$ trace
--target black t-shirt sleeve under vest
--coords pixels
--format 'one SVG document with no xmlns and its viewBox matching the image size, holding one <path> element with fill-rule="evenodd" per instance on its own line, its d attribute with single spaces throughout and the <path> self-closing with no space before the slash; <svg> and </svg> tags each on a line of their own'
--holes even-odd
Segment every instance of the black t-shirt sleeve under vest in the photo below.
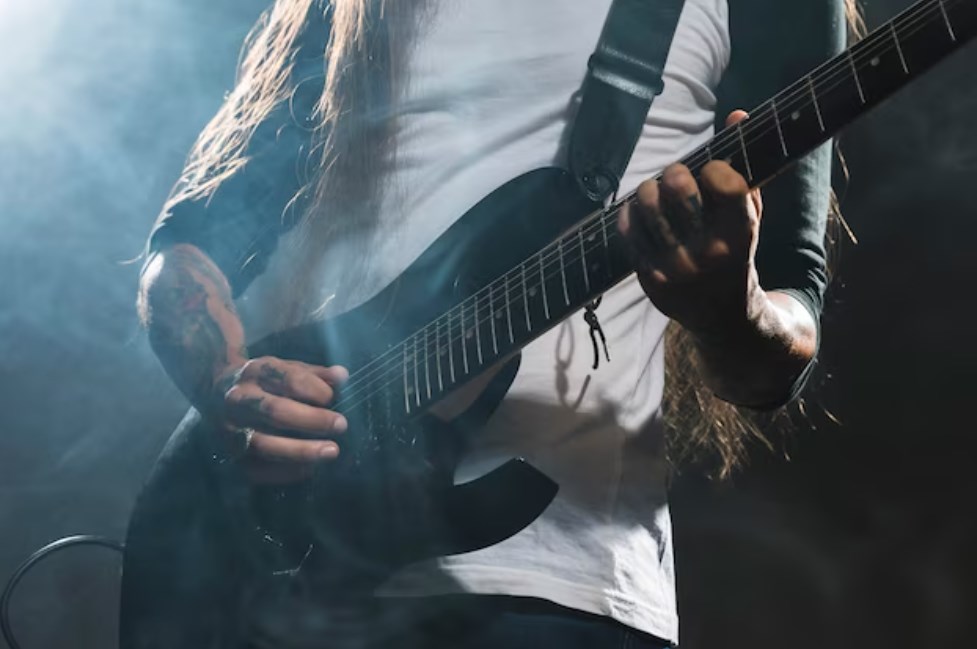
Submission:
<svg viewBox="0 0 977 649">
<path fill-rule="evenodd" d="M 727 114 L 736 109 L 751 110 L 845 48 L 847 25 L 843 0 L 796 1 L 770 0 L 729 0 L 732 58 L 718 90 L 717 128 L 722 128 Z M 824 145 L 766 185 L 763 190 L 764 210 L 756 261 L 760 282 L 764 290 L 789 293 L 811 312 L 817 324 L 820 343 L 820 317 L 827 280 L 824 241 L 831 185 L 832 147 L 830 143 Z M 793 384 L 789 399 L 794 399 L 804 386 L 813 367 L 813 362 Z"/>
</svg>

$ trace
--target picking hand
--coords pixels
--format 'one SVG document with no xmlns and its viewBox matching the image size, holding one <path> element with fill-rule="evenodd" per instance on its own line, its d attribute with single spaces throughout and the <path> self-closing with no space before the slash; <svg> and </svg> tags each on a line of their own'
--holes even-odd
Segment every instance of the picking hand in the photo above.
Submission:
<svg viewBox="0 0 977 649">
<path fill-rule="evenodd" d="M 337 458 L 340 449 L 335 439 L 347 430 L 347 421 L 342 415 L 326 408 L 334 398 L 334 389 L 348 379 L 348 371 L 341 366 L 323 367 L 271 357 L 264 357 L 249 361 L 235 370 L 227 372 L 220 384 L 217 409 L 224 424 L 225 445 L 245 469 L 250 479 L 260 483 L 288 483 L 307 478 L 318 463 Z"/>
</svg>

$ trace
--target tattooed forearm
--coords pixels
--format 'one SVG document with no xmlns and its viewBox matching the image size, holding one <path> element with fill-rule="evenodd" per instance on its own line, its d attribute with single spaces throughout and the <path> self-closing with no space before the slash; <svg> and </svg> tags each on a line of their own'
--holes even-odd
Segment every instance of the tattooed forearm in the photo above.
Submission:
<svg viewBox="0 0 977 649">
<path fill-rule="evenodd" d="M 229 368 L 245 362 L 242 327 L 233 306 L 227 281 L 213 263 L 193 247 L 181 245 L 151 261 L 144 276 L 141 297 L 151 344 L 173 380 L 195 405 L 206 408 L 215 395 L 215 380 Z"/>
<path fill-rule="evenodd" d="M 227 280 L 213 262 L 205 257 L 197 249 L 184 246 L 177 246 L 172 249 L 168 256 L 173 263 L 196 274 L 215 289 L 215 295 L 221 302 L 224 307 L 230 311 L 236 313 L 230 288 Z"/>
<path fill-rule="evenodd" d="M 194 395 L 200 395 L 209 388 L 215 372 L 227 365 L 228 357 L 226 337 L 208 308 L 208 295 L 206 289 L 188 272 L 176 278 L 172 286 L 161 287 L 161 294 L 156 299 L 172 306 L 165 311 L 167 317 L 159 317 L 159 309 L 154 310 L 157 314 L 150 335 L 158 354 L 179 357 L 183 361 L 175 369 Z"/>
</svg>

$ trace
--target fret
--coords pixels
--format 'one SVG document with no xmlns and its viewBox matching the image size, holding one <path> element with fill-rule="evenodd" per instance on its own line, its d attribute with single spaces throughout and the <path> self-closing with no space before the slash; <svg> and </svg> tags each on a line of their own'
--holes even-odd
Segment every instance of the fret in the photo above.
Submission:
<svg viewBox="0 0 977 649">
<path fill-rule="evenodd" d="M 776 128 L 779 140 L 784 158 L 788 158 L 789 156 L 788 148 L 785 140 L 777 106 L 775 98 L 771 100 L 771 107 Z"/>
<path fill-rule="evenodd" d="M 529 292 L 527 284 L 525 263 L 520 265 L 521 271 L 521 276 L 523 300 L 526 319 L 526 326 L 527 332 L 532 332 L 532 326 L 529 302 Z"/>
<path fill-rule="evenodd" d="M 577 230 L 578 245 L 580 249 L 582 270 L 585 284 L 585 292 L 589 295 L 591 291 L 589 272 L 586 255 L 586 251 L 582 228 Z"/>
<path fill-rule="evenodd" d="M 570 304 L 570 300 L 567 282 L 566 269 L 564 261 L 563 244 L 562 237 L 557 243 L 559 268 L 562 282 L 562 287 L 565 303 L 568 307 Z"/>
<path fill-rule="evenodd" d="M 454 311 L 453 309 L 448 311 L 447 318 L 447 329 L 448 351 L 449 373 L 450 381 L 452 384 L 456 383 L 455 365 L 454 358 L 454 345 L 453 336 L 451 328 L 452 315 Z"/>
<path fill-rule="evenodd" d="M 806 80 L 795 84 L 777 96 L 775 102 L 780 129 L 789 155 L 784 159 L 782 147 L 776 148 L 774 154 L 782 161 L 810 150 L 824 139 L 825 135 L 817 110 L 817 106 L 804 91 Z"/>
<path fill-rule="evenodd" d="M 417 347 L 416 335 L 411 337 L 412 342 L 413 340 L 412 349 L 413 371 L 414 377 L 413 390 L 415 398 L 415 405 L 419 407 L 421 403 L 421 398 L 419 386 L 420 386 Z"/>
<path fill-rule="evenodd" d="M 411 413 L 410 394 L 410 389 L 408 377 L 408 346 L 410 339 L 408 338 L 403 345 L 403 356 L 402 365 L 403 371 L 404 403 L 406 415 Z"/>
<path fill-rule="evenodd" d="M 866 100 L 864 91 L 862 87 L 858 72 L 851 49 L 849 49 L 846 54 L 852 73 L 852 74 L 860 100 L 863 105 L 867 103 Z"/>
<path fill-rule="evenodd" d="M 550 314 L 545 277 L 545 272 L 543 258 L 543 254 L 538 254 L 539 271 L 541 292 L 543 303 L 545 320 L 551 320 Z"/>
<path fill-rule="evenodd" d="M 892 21 L 909 68 L 915 73 L 920 73 L 936 63 L 957 46 L 957 42 L 949 37 L 940 9 L 935 8 L 931 11 L 924 9 L 920 11 L 922 16 L 905 17 Z M 968 2 L 961 2 L 958 4 L 971 4 Z"/>
<path fill-rule="evenodd" d="M 748 170 L 751 184 L 755 184 L 775 174 L 788 158 L 787 145 L 777 118 L 775 101 L 769 101 L 758 108 L 745 120 L 741 122 L 742 128 L 742 136 L 746 143 L 749 155 L 749 163 Z"/>
<path fill-rule="evenodd" d="M 484 365 L 483 351 L 481 337 L 480 318 L 478 300 L 478 292 L 473 296 L 474 306 L 473 304 L 474 330 L 474 335 L 476 343 L 476 352 L 479 365 Z"/>
<path fill-rule="evenodd" d="M 910 73 L 895 26 L 895 22 L 889 22 L 889 31 L 890 31 L 903 69 L 906 75 Z"/>
<path fill-rule="evenodd" d="M 905 83 L 907 76 L 897 45 L 893 31 L 884 29 L 866 38 L 852 49 L 852 57 L 859 62 L 859 77 L 867 99 L 867 104 L 875 104 L 899 88 Z"/>
<path fill-rule="evenodd" d="M 494 356 L 498 356 L 498 345 L 497 338 L 496 317 L 494 293 L 494 288 L 491 283 L 488 288 L 489 314 L 490 327 L 492 347 Z"/>
<path fill-rule="evenodd" d="M 953 1 L 948 3 L 944 0 L 942 4 L 942 9 L 946 14 L 948 21 L 952 23 L 954 34 L 960 42 L 968 40 L 977 33 L 977 4 L 971 1 Z"/>
<path fill-rule="evenodd" d="M 465 328 L 464 313 L 464 301 L 459 306 L 460 314 L 461 336 L 460 340 L 462 351 L 464 373 L 467 377 L 470 373 L 470 369 L 468 355 L 468 348 L 467 341 L 469 337 L 469 331 Z"/>
<path fill-rule="evenodd" d="M 816 93 L 814 83 L 811 76 L 807 76 L 806 81 L 808 86 L 819 125 L 822 133 L 826 132 L 825 124 L 821 110 L 819 100 Z"/>
<path fill-rule="evenodd" d="M 750 175 L 746 167 L 746 162 L 743 158 L 739 144 L 739 139 L 732 130 L 739 128 L 736 125 L 723 131 L 714 141 L 714 150 L 717 156 L 716 159 L 725 162 L 734 168 L 738 172 L 746 178 Z"/>
<path fill-rule="evenodd" d="M 951 23 L 945 7 L 944 0 L 938 0 L 939 8 L 941 12 L 946 25 L 947 30 L 953 42 L 957 42 L 957 38 L 953 27 Z"/>
<path fill-rule="evenodd" d="M 836 69 L 829 64 L 812 83 L 812 88 L 817 88 L 817 97 L 819 110 L 825 127 L 829 133 L 834 133 L 851 121 L 853 117 L 861 113 L 864 105 L 856 78 L 850 73 L 843 72 L 841 68 Z"/>
<path fill-rule="evenodd" d="M 439 393 L 444 392 L 444 386 L 441 360 L 443 356 L 443 348 L 441 344 L 440 325 L 440 319 L 435 321 L 435 358 L 437 374 L 438 390 Z"/>
<path fill-rule="evenodd" d="M 743 121 L 736 124 L 736 129 L 741 148 L 741 150 L 745 167 L 747 173 L 746 178 L 751 185 L 754 182 L 754 178 L 749 157 L 747 151 L 743 130 Z"/>
<path fill-rule="evenodd" d="M 510 345 L 515 343 L 512 314 L 511 309 L 511 298 L 509 284 L 509 272 L 504 277 L 504 294 L 506 313 L 507 325 Z"/>
<path fill-rule="evenodd" d="M 431 379 L 430 362 L 429 364 L 430 354 L 428 344 L 429 329 L 426 327 L 420 332 L 423 334 L 424 344 L 424 349 L 423 353 L 424 359 L 424 367 L 426 390 L 427 399 L 430 400 L 432 397 Z"/>
</svg>

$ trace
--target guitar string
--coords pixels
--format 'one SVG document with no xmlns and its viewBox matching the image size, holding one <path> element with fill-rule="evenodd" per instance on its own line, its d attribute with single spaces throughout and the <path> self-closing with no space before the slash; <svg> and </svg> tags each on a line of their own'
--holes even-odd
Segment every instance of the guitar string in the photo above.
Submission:
<svg viewBox="0 0 977 649">
<path fill-rule="evenodd" d="M 934 18 L 939 22 L 944 7 L 968 0 L 926 0 L 908 8 L 903 12 L 874 31 L 852 47 L 822 64 L 758 106 L 754 112 L 760 112 L 772 101 L 776 101 L 778 109 L 798 106 L 793 102 L 801 101 L 801 106 L 812 102 L 808 96 L 810 91 L 806 84 L 809 78 L 823 94 L 837 88 L 839 84 L 823 87 L 841 77 L 842 81 L 858 77 L 857 73 L 851 74 L 849 70 L 852 62 L 863 63 L 879 55 L 899 50 L 909 37 L 916 34 Z M 744 135 L 754 133 L 756 129 L 766 125 L 749 119 L 742 122 Z M 726 136 L 728 144 L 737 138 L 737 124 L 724 129 L 717 137 Z M 897 34 L 902 31 L 899 42 L 891 36 L 893 26 Z M 761 133 L 761 137 L 776 129 L 776 123 L 773 129 L 767 128 Z"/>
<path fill-rule="evenodd" d="M 362 377 L 363 373 L 372 366 L 383 361 L 385 356 L 394 362 L 392 366 L 385 362 L 385 368 L 373 368 L 370 374 L 382 373 L 379 381 L 383 381 L 383 375 L 390 375 L 390 370 L 396 370 L 397 376 L 384 382 L 380 387 L 380 390 L 394 381 L 398 381 L 402 378 L 404 366 L 400 364 L 404 355 L 404 348 L 409 340 L 414 340 L 415 355 L 419 346 L 416 341 L 423 336 L 425 349 L 429 348 L 427 342 L 432 338 L 438 338 L 443 320 L 448 320 L 447 324 L 442 326 L 448 330 L 449 339 L 446 345 L 452 345 L 470 336 L 471 330 L 463 331 L 459 337 L 451 338 L 451 327 L 452 311 L 463 311 L 460 307 L 464 306 L 467 302 L 471 302 L 475 312 L 473 322 L 477 321 L 479 325 L 492 322 L 494 309 L 498 303 L 507 308 L 526 298 L 526 292 L 516 292 L 516 298 L 507 300 L 502 296 L 501 304 L 492 296 L 484 312 L 478 304 L 480 295 L 496 290 L 502 290 L 505 283 L 511 275 L 517 273 L 529 263 L 540 263 L 545 267 L 552 265 L 554 256 L 559 257 L 561 244 L 567 240 L 576 236 L 584 236 L 588 238 L 592 232 L 583 235 L 584 229 L 594 226 L 599 217 L 618 212 L 624 204 L 634 198 L 633 192 L 606 209 L 595 213 L 585 218 L 581 227 L 571 231 L 570 235 L 561 237 L 556 241 L 549 244 L 520 264 L 442 315 L 432 322 L 422 327 L 403 341 L 365 365 L 349 379 L 358 379 L 356 386 L 360 391 L 377 387 L 378 380 L 374 379 L 365 384 L 366 377 Z M 689 154 L 685 160 L 690 167 L 700 165 L 704 153 L 706 160 L 710 159 L 709 149 L 718 149 L 736 145 L 734 139 L 739 137 L 735 125 L 724 130 L 727 131 L 715 137 L 706 145 Z M 822 77 L 816 83 L 822 86 L 820 91 L 824 93 L 838 87 L 838 83 L 826 89 L 825 83 L 834 80 L 824 74 L 828 65 L 833 64 L 834 69 L 830 74 L 848 68 L 847 57 L 843 55 L 823 64 Z M 569 264 L 565 258 L 554 273 L 547 274 L 541 283 L 533 285 L 534 289 L 542 286 L 546 281 L 555 277 L 569 265 L 583 260 L 585 253 L 599 249 L 599 246 L 586 249 L 583 255 L 575 255 L 577 246 L 571 245 Z M 887 44 L 883 40 L 863 48 L 862 51 L 851 53 L 863 61 L 870 56 L 895 50 L 894 44 Z M 923 15 L 942 11 L 936 2 L 918 4 L 913 19 L 917 25 L 927 19 Z M 426 366 L 424 373 L 430 380 L 430 370 L 428 362 L 433 359 L 435 363 L 440 363 L 439 359 L 446 347 L 442 345 L 435 350 L 434 354 L 426 353 L 423 358 Z M 371 393 L 364 397 L 348 392 L 343 396 L 351 401 L 356 395 L 360 400 L 344 407 L 347 411 L 355 409 L 378 392 L 374 389 Z M 796 92 L 793 98 L 784 100 L 778 107 L 784 109 L 794 106 L 793 102 L 807 94 L 807 90 Z M 754 120 L 755 124 L 752 132 L 765 125 L 766 120 Z M 894 19 L 878 30 L 873 35 L 883 32 L 898 19 Z M 770 101 L 776 100 L 776 96 L 756 109 L 755 114 L 759 114 Z M 761 137 L 776 129 L 776 125 L 772 128 L 766 128 Z M 903 33 L 904 40 L 919 30 Z M 744 136 L 752 131 L 744 127 L 743 132 Z M 964 0 L 947 0 L 948 3 L 955 3 Z M 750 138 L 749 144 L 753 144 L 759 140 Z M 790 91 L 790 87 L 780 93 L 785 95 Z M 488 312 L 487 317 L 481 318 L 479 314 Z M 850 76 L 846 71 L 844 75 L 846 81 Z M 819 73 L 815 71 L 807 75 L 808 77 Z M 804 78 L 799 82 L 795 82 L 795 86 L 804 82 Z M 555 248 L 546 254 L 546 248 Z M 903 29 L 911 24 L 907 23 Z M 747 121 L 746 126 L 751 124 Z"/>
<path fill-rule="evenodd" d="M 467 337 L 471 337 L 471 328 L 466 332 L 463 327 L 464 323 L 462 323 L 462 334 L 456 338 L 451 338 L 450 327 L 453 308 L 447 313 L 440 316 L 433 322 L 426 325 L 413 334 L 407 337 L 404 342 L 391 349 L 387 355 L 389 359 L 393 361 L 392 367 L 389 363 L 383 363 L 388 367 L 375 369 L 371 374 L 376 374 L 378 371 L 384 374 L 390 375 L 390 370 L 396 370 L 397 376 L 383 383 L 382 388 L 387 386 L 393 381 L 399 381 L 403 375 L 403 371 L 405 367 L 401 362 L 406 352 L 406 349 L 401 349 L 401 353 L 397 353 L 395 358 L 392 353 L 399 348 L 405 348 L 408 341 L 413 341 L 414 355 L 416 355 L 419 348 L 418 340 L 423 334 L 425 352 L 423 359 L 425 366 L 424 374 L 428 383 L 430 380 L 430 366 L 429 362 L 433 359 L 435 363 L 440 363 L 439 359 L 443 353 L 445 346 L 438 346 L 433 355 L 427 352 L 428 345 L 432 332 L 432 327 L 434 331 L 434 337 L 438 338 L 441 326 L 441 321 L 447 319 L 448 323 L 444 326 L 448 331 L 449 338 L 447 345 L 451 346 Z M 584 225 L 576 230 L 571 230 L 571 235 L 563 237 L 543 248 L 540 252 L 533 255 L 521 264 L 515 269 L 510 270 L 499 279 L 491 283 L 475 294 L 461 303 L 462 306 L 469 301 L 473 303 L 475 313 L 473 321 L 479 325 L 491 322 L 494 313 L 494 308 L 497 302 L 494 298 L 490 298 L 487 308 L 488 315 L 484 318 L 480 318 L 481 309 L 478 305 L 478 299 L 481 294 L 488 292 L 492 289 L 501 289 L 504 282 L 514 273 L 518 272 L 518 269 L 524 268 L 527 263 L 532 262 L 534 258 L 540 257 L 539 262 L 545 266 L 552 265 L 553 252 L 546 255 L 542 254 L 547 248 L 556 247 L 555 254 L 559 256 L 559 250 L 560 246 L 566 239 L 571 238 L 575 235 L 580 236 L 584 229 L 592 224 L 590 221 L 596 220 L 594 214 L 583 220 Z M 920 9 L 913 18 L 918 25 L 921 22 L 920 17 L 927 13 L 933 13 L 929 10 L 941 11 L 940 7 L 932 5 L 932 2 L 928 7 L 924 2 L 916 8 Z M 861 54 L 859 58 L 863 59 L 870 55 L 878 52 L 878 46 L 883 46 L 882 51 L 891 51 L 894 49 L 891 45 L 886 47 L 884 41 L 874 45 L 874 48 L 866 48 Z M 626 197 L 606 210 L 595 213 L 597 217 L 602 214 L 606 217 L 608 213 L 617 212 L 624 203 L 633 198 L 633 194 Z M 568 266 L 565 262 L 557 268 L 557 271 L 546 276 L 540 284 L 532 286 L 534 289 L 543 285 L 549 279 L 551 279 Z M 508 309 L 513 304 L 526 297 L 525 293 L 517 293 L 516 299 L 505 300 L 504 295 L 501 304 Z M 369 383 L 363 383 L 364 379 L 360 379 L 359 390 L 368 389 L 375 386 L 378 381 L 374 380 Z M 582 260 L 587 251 L 582 256 L 575 256 L 576 246 L 572 246 L 571 264 Z M 835 69 L 842 67 L 847 67 L 844 61 L 836 60 L 827 63 L 836 63 Z M 383 355 L 382 355 L 363 368 L 357 374 L 361 373 L 370 365 L 381 360 Z M 702 148 L 701 150 L 692 153 L 687 159 L 690 160 L 703 152 Z M 377 392 L 375 391 L 360 399 L 360 402 L 370 398 Z M 919 30 L 912 30 L 914 31 L 903 34 L 903 38 L 910 36 Z M 715 138 L 710 142 L 709 149 L 716 143 L 719 138 Z M 361 404 L 358 402 L 347 408 L 354 409 Z M 878 31 L 884 31 L 893 20 Z M 729 146 L 735 143 L 726 142 L 725 145 Z M 844 59 L 847 57 L 841 56 L 836 59 Z M 956 2 L 959 0 L 948 0 L 951 2 Z M 597 248 L 592 248 L 589 251 L 591 252 Z M 717 144 L 717 148 L 724 145 Z M 381 374 L 380 381 L 384 380 Z M 353 397 L 346 397 L 351 400 Z M 823 88 L 821 92 L 826 92 Z M 751 140 L 752 144 L 756 140 Z M 845 78 L 849 77 L 846 73 Z M 836 85 L 828 90 L 838 86 Z M 417 385 L 414 389 L 418 389 Z"/>
<path fill-rule="evenodd" d="M 706 160 L 713 158 L 709 154 L 709 150 L 730 147 L 737 148 L 737 135 L 735 125 L 725 129 L 703 146 L 690 153 L 685 159 L 692 167 L 701 163 L 704 156 Z M 753 134 L 759 126 L 767 128 L 761 133 L 761 137 L 776 130 L 776 124 L 771 128 L 764 120 L 758 119 L 746 120 L 743 130 L 744 136 Z M 805 98 L 809 91 L 805 88 L 799 90 L 792 95 L 781 98 L 780 109 L 787 109 L 794 108 L 798 99 L 807 102 L 811 101 Z M 834 72 L 840 69 L 847 70 L 848 66 L 847 59 L 843 55 L 821 65 L 825 70 L 828 65 L 834 64 Z M 939 11 L 938 6 L 933 6 L 931 0 L 931 4 L 921 3 L 909 9 L 914 8 L 918 10 L 914 18 L 918 24 L 920 16 L 924 13 L 931 13 L 930 9 Z M 880 42 L 873 44 L 873 49 L 859 52 L 860 58 L 865 59 L 870 55 L 878 53 L 877 47 L 886 43 Z M 824 82 L 831 80 L 823 78 L 814 83 L 820 84 L 822 93 L 829 91 L 837 87 L 837 84 L 825 89 Z M 869 41 L 874 36 L 887 30 L 885 26 L 864 39 L 862 43 Z M 806 77 L 779 94 L 786 95 L 792 87 L 803 83 Z M 769 100 L 755 109 L 755 113 L 761 113 Z M 894 51 L 893 46 L 885 46 L 883 51 Z M 748 144 L 755 144 L 760 138 L 749 140 Z M 818 74 L 817 69 L 806 76 Z M 904 34 L 904 38 L 910 36 L 913 32 Z M 889 22 L 897 22 L 898 17 Z M 371 363 L 361 369 L 366 370 Z M 960 0 L 949 0 L 954 3 Z M 627 196 L 622 202 L 631 196 Z"/>
<path fill-rule="evenodd" d="M 390 376 L 390 370 L 396 370 L 397 374 L 396 378 L 392 378 L 382 383 L 381 389 L 385 387 L 395 380 L 399 381 L 406 369 L 405 365 L 401 363 L 401 360 L 407 360 L 406 345 L 408 341 L 412 341 L 414 350 L 409 359 L 415 361 L 415 372 L 420 379 L 419 365 L 418 361 L 414 358 L 417 354 L 419 349 L 418 340 L 422 334 L 424 337 L 424 348 L 425 352 L 423 357 L 425 382 L 429 384 L 431 380 L 430 363 L 431 360 L 438 364 L 438 370 L 441 370 L 441 357 L 443 356 L 446 346 L 437 344 L 433 355 L 428 352 L 430 337 L 431 339 L 431 329 L 434 328 L 434 337 L 437 341 L 440 336 L 441 322 L 447 318 L 447 323 L 445 327 L 448 337 L 447 346 L 452 346 L 457 342 L 461 341 L 464 346 L 463 339 L 471 337 L 471 329 L 464 331 L 464 322 L 461 323 L 461 334 L 458 338 L 453 338 L 451 332 L 451 323 L 452 309 L 438 318 L 432 323 L 426 325 L 410 336 L 402 343 L 393 349 L 401 348 L 402 354 L 398 352 L 396 357 L 390 356 L 387 357 L 394 362 L 392 366 L 388 363 L 383 364 L 387 366 L 376 370 L 371 374 L 381 373 L 380 381 L 383 381 L 383 374 Z M 461 305 L 468 301 L 473 302 L 474 308 L 474 314 L 473 321 L 479 325 L 485 323 L 491 323 L 493 316 L 498 317 L 494 309 L 497 303 L 490 293 L 486 311 L 488 315 L 482 319 L 480 316 L 481 308 L 478 304 L 478 296 L 483 293 L 493 288 L 501 288 L 501 282 L 507 282 L 509 277 L 518 270 L 514 269 L 504 274 L 500 280 L 497 280 L 478 292 L 468 300 L 465 300 Z M 507 301 L 503 295 L 501 305 L 508 311 L 520 298 L 524 300 L 526 296 L 525 292 L 521 293 L 517 292 L 516 300 L 510 299 Z M 359 402 L 353 402 L 353 395 L 346 397 L 354 404 L 348 407 L 351 410 L 359 406 L 361 402 L 370 398 L 376 393 L 376 389 L 365 397 L 361 398 Z M 573 245 L 570 263 L 572 264 L 578 261 L 582 261 L 587 252 L 586 249 L 580 257 L 575 256 L 576 246 Z M 375 379 L 369 383 L 363 383 L 363 378 L 359 384 L 360 390 L 369 389 L 376 386 L 377 382 Z M 547 258 L 539 252 L 531 257 L 526 261 L 531 261 L 533 257 L 543 257 L 538 261 L 545 266 L 551 265 L 552 260 L 542 261 Z M 619 211 L 620 205 L 632 197 L 626 197 L 621 203 L 613 206 L 614 210 L 608 210 L 604 212 L 605 218 L 609 211 Z M 579 236 L 583 236 L 584 227 L 589 227 L 585 218 L 585 225 L 575 231 L 570 231 Z M 544 278 L 542 282 L 538 285 L 534 285 L 534 289 L 538 286 L 542 286 L 549 279 L 555 277 L 556 273 L 552 273 Z M 572 233 L 569 237 L 562 237 L 555 243 L 557 248 L 557 253 L 559 253 L 560 244 L 568 238 L 572 238 Z M 865 51 L 861 53 L 863 59 L 873 51 L 867 47 Z M 567 265 L 565 261 L 556 272 L 563 272 Z M 926 11 L 920 11 L 917 15 L 917 24 L 919 22 L 918 17 Z M 442 386 L 440 390 L 443 393 L 443 378 L 438 384 Z M 894 49 L 891 46 L 889 47 L 884 47 L 882 51 Z M 524 268 L 527 262 L 523 262 L 518 268 Z M 453 364 L 451 364 L 448 370 L 453 370 Z M 419 386 L 415 385 L 414 389 L 419 391 Z M 940 7 L 934 7 L 938 12 Z M 546 247 L 553 247 L 553 243 Z M 912 34 L 904 34 L 904 37 Z M 595 248 L 590 249 L 591 253 Z M 497 340 L 495 344 L 497 347 Z"/>
<path fill-rule="evenodd" d="M 798 99 L 805 105 L 812 103 L 807 97 L 809 90 L 805 87 L 794 92 L 790 89 L 804 84 L 806 78 L 820 74 L 824 77 L 815 82 L 815 87 L 821 86 L 821 92 L 825 93 L 837 87 L 837 83 L 825 89 L 825 83 L 833 80 L 829 76 L 840 70 L 844 73 L 845 79 L 850 78 L 847 69 L 849 64 L 846 56 L 842 55 L 827 62 L 754 110 L 754 115 L 761 114 L 767 105 L 782 95 L 778 108 L 789 111 L 797 106 Z M 705 145 L 695 150 L 684 159 L 691 166 L 696 166 L 702 162 L 703 156 L 706 161 L 715 157 L 709 154 L 709 150 L 730 147 L 737 148 L 739 135 L 735 124 L 714 137 Z M 770 127 L 769 118 L 763 119 L 754 118 L 743 122 L 743 136 L 753 135 L 759 127 L 764 129 L 759 136 L 762 137 L 776 130 L 777 124 Z M 937 15 L 941 8 L 931 0 L 928 4 L 924 2 L 911 7 L 903 13 L 908 14 L 916 10 L 906 28 L 913 20 L 918 24 L 923 15 L 932 13 Z M 897 49 L 881 40 L 854 54 L 863 60 L 879 53 L 878 47 L 883 46 L 882 53 Z M 868 43 L 873 37 L 886 32 L 889 23 L 865 38 L 861 43 Z M 481 292 L 487 291 L 489 284 L 468 299 L 474 300 Z M 901 18 L 911 17 L 903 14 L 889 22 L 894 24 Z M 760 138 L 752 138 L 746 143 L 753 146 Z M 834 66 L 832 72 L 825 77 L 828 66 Z M 360 370 L 366 370 L 374 361 L 370 362 Z M 902 35 L 905 38 L 912 35 L 915 31 Z M 622 199 L 622 203 L 632 196 Z M 954 3 L 961 0 L 948 0 Z M 532 256 L 541 254 L 544 249 Z M 772 109 L 770 117 L 774 117 Z"/>
</svg>

